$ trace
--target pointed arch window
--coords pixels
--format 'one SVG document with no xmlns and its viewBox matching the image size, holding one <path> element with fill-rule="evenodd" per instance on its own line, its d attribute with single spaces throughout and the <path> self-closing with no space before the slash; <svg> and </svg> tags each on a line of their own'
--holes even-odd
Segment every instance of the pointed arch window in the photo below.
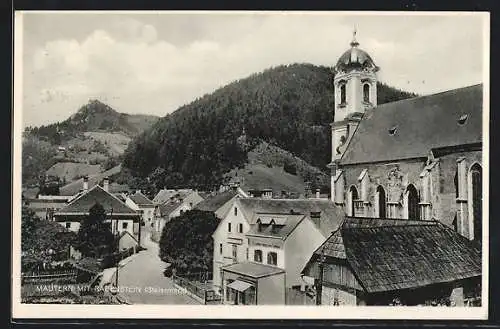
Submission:
<svg viewBox="0 0 500 329">
<path fill-rule="evenodd" d="M 470 185 L 471 197 L 470 196 L 471 206 L 470 204 L 471 209 L 472 239 L 481 243 L 482 233 L 482 169 L 480 165 L 476 163 L 471 168 L 469 173 L 470 177 L 469 181 Z"/>
<path fill-rule="evenodd" d="M 351 216 L 355 216 L 355 200 L 356 202 L 359 198 L 359 196 L 357 188 L 355 186 L 351 186 L 349 192 L 349 197 L 350 201 L 348 205 L 349 207 L 349 215 Z"/>
<path fill-rule="evenodd" d="M 377 201 L 378 217 L 381 218 L 386 218 L 386 196 L 385 191 L 383 187 L 379 185 L 377 188 L 376 192 L 377 194 Z"/>
<path fill-rule="evenodd" d="M 407 189 L 407 199 L 408 215 L 408 219 L 415 220 L 419 220 L 420 218 L 419 199 L 418 192 L 414 185 L 410 184 Z"/>
<path fill-rule="evenodd" d="M 369 103 L 370 101 L 370 85 L 367 83 L 366 82 L 363 86 L 363 100 L 365 103 Z"/>
</svg>

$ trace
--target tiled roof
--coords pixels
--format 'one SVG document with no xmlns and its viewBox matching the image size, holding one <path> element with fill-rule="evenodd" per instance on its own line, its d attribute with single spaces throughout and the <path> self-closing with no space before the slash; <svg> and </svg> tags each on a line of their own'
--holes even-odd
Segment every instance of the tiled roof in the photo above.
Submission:
<svg viewBox="0 0 500 329">
<path fill-rule="evenodd" d="M 253 278 L 257 278 L 284 273 L 284 270 L 273 266 L 255 263 L 249 262 L 238 263 L 229 265 L 222 267 L 222 269 L 239 274 L 245 275 Z"/>
<path fill-rule="evenodd" d="M 173 197 L 174 198 L 183 198 L 187 196 L 189 194 L 193 192 L 193 190 L 191 189 L 161 189 L 154 198 L 153 201 L 154 203 L 159 204 L 171 201 Z"/>
<path fill-rule="evenodd" d="M 150 200 L 143 194 L 139 191 L 136 191 L 136 192 L 128 197 L 137 205 L 153 205 L 153 202 Z"/>
<path fill-rule="evenodd" d="M 266 236 L 277 237 L 282 239 L 286 239 L 300 223 L 305 217 L 305 215 L 286 215 L 285 221 L 275 220 L 276 224 L 281 224 L 283 225 L 261 224 L 259 231 L 259 224 L 256 223 L 261 216 L 261 214 L 255 214 L 254 219 L 251 221 L 255 224 L 251 224 L 251 227 L 247 234 L 251 236 Z M 283 223 L 277 223 L 281 221 Z"/>
<path fill-rule="evenodd" d="M 195 206 L 195 209 L 206 211 L 214 212 L 224 205 L 229 201 L 235 196 L 239 193 L 233 189 L 217 194 L 216 195 L 207 197 L 206 199 Z"/>
<path fill-rule="evenodd" d="M 252 221 L 258 219 L 253 215 L 256 213 L 265 213 L 290 214 L 292 210 L 296 214 L 300 214 L 310 216 L 311 212 L 320 213 L 320 218 L 317 225 L 318 229 L 322 232 L 324 236 L 328 236 L 339 227 L 344 217 L 344 213 L 342 209 L 335 206 L 331 200 L 319 199 L 274 199 L 252 198 L 239 198 L 238 201 L 246 218 L 253 224 Z"/>
<path fill-rule="evenodd" d="M 473 277 L 481 276 L 481 254 L 478 246 L 448 227 L 436 221 L 419 222 L 411 221 L 404 225 L 403 220 L 390 222 L 382 220 L 376 220 L 373 226 L 367 225 L 371 219 L 363 221 L 362 225 L 354 224 L 347 218 L 341 230 L 347 260 L 365 290 L 370 293 L 420 287 L 432 284 L 447 282 Z"/>
<path fill-rule="evenodd" d="M 342 236 L 342 229 L 351 228 L 365 228 L 363 227 L 371 228 L 393 226 L 423 225 L 428 225 L 430 222 L 422 221 L 405 220 L 397 219 L 362 218 L 349 217 L 343 221 L 341 226 L 313 253 L 316 255 L 323 255 L 329 257 L 340 259 L 346 259 L 345 247 Z"/>
<path fill-rule="evenodd" d="M 171 202 L 164 203 L 159 206 L 160 210 L 161 216 L 167 216 L 171 213 L 181 205 L 182 205 L 182 202 L 176 201 L 169 201 Z"/>
<path fill-rule="evenodd" d="M 431 149 L 480 143 L 482 139 L 482 121 L 483 91 L 482 84 L 436 94 L 383 104 L 375 108 L 366 111 L 347 148 L 341 160 L 341 164 L 368 163 L 382 161 L 426 157 Z M 459 119 L 467 115 L 464 124 L 459 124 Z"/>
<path fill-rule="evenodd" d="M 90 208 L 97 203 L 100 203 L 104 208 L 107 213 L 113 212 L 115 214 L 139 215 L 139 213 L 129 207 L 123 202 L 113 195 L 107 192 L 96 184 L 94 187 L 88 190 L 88 191 L 72 201 L 65 207 L 56 212 L 55 215 L 62 214 L 69 214 L 73 213 L 75 214 L 88 213 Z"/>
</svg>

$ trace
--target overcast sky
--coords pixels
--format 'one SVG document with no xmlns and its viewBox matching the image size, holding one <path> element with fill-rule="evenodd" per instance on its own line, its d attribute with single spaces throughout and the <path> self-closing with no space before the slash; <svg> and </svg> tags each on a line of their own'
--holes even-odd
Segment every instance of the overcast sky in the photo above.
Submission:
<svg viewBox="0 0 500 329">
<path fill-rule="evenodd" d="M 305 63 L 333 66 L 343 51 L 347 50 L 355 26 L 360 47 L 368 52 L 380 68 L 379 80 L 393 86 L 423 95 L 482 82 L 483 70 L 483 45 L 484 17 L 479 14 L 410 16 L 406 15 L 341 15 L 325 12 L 293 13 L 162 13 L 122 14 L 109 13 L 23 13 L 23 126 L 40 125 L 64 120 L 76 111 L 91 98 L 99 99 L 121 112 L 151 114 L 163 116 L 183 105 L 232 81 L 280 64 Z"/>
</svg>

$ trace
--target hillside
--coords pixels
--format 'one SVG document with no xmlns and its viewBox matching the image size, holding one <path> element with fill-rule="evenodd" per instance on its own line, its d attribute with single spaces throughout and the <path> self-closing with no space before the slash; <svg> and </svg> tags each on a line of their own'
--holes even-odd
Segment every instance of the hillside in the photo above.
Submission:
<svg viewBox="0 0 500 329">
<path fill-rule="evenodd" d="M 96 100 L 90 100 L 87 104 L 83 105 L 78 111 L 66 120 L 45 126 L 26 128 L 23 137 L 23 185 L 32 186 L 38 184 L 39 176 L 44 174 L 57 177 L 62 181 L 69 182 L 80 177 L 84 174 L 96 174 L 118 165 L 121 161 L 121 157 L 133 137 L 149 128 L 159 119 L 155 116 L 145 115 L 133 115 L 120 113 L 107 105 Z"/>
<path fill-rule="evenodd" d="M 136 137 L 130 144 L 124 155 L 124 167 L 135 176 L 147 178 L 158 186 L 174 186 L 185 185 L 211 188 L 221 182 L 224 174 L 237 167 L 242 168 L 248 161 L 248 151 L 263 141 L 267 142 L 289 152 L 321 170 L 326 170 L 326 165 L 330 161 L 331 137 L 330 124 L 333 120 L 333 110 L 334 98 L 332 84 L 333 77 L 329 68 L 305 64 L 296 64 L 285 66 L 279 66 L 234 82 L 190 103 L 161 119 L 148 130 Z M 378 100 L 379 104 L 415 96 L 415 94 L 401 91 L 379 83 L 378 88 Z"/>
<path fill-rule="evenodd" d="M 109 106 L 97 100 L 89 100 L 89 102 L 81 107 L 77 112 L 64 121 L 44 126 L 36 127 L 30 127 L 26 130 L 30 135 L 39 137 L 40 139 L 49 141 L 53 144 L 58 145 L 72 137 L 77 137 L 79 133 L 88 132 L 119 132 L 124 134 L 129 137 L 135 136 L 153 125 L 159 118 L 147 115 L 135 115 L 120 113 Z"/>
</svg>

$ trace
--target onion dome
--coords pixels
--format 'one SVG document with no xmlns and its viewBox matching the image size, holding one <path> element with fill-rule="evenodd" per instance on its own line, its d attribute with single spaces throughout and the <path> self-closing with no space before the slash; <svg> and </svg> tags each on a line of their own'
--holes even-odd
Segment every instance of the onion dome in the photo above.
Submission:
<svg viewBox="0 0 500 329">
<path fill-rule="evenodd" d="M 344 52 L 337 62 L 334 68 L 334 72 L 346 72 L 350 71 L 354 69 L 368 69 L 377 72 L 379 69 L 375 64 L 371 57 L 363 50 L 358 48 L 359 44 L 356 39 L 356 30 L 353 33 L 353 38 L 350 44 L 351 48 Z"/>
</svg>

